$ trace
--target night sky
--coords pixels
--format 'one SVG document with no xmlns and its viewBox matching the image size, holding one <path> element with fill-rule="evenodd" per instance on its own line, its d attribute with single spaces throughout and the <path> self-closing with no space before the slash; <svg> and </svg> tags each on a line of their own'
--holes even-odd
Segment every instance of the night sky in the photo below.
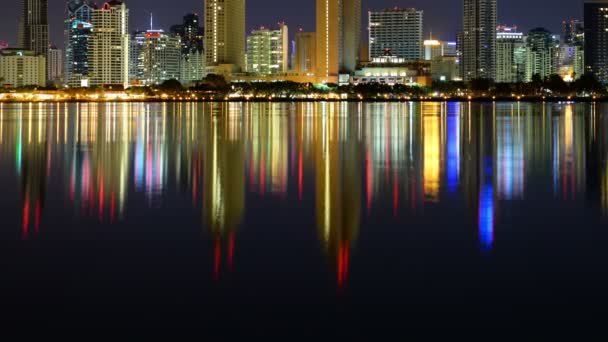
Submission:
<svg viewBox="0 0 608 342">
<path fill-rule="evenodd" d="M 516 24 L 524 31 L 534 27 L 543 26 L 558 33 L 561 21 L 565 18 L 582 18 L 582 0 L 499 0 L 499 23 Z M 434 36 L 443 39 L 454 39 L 456 30 L 461 26 L 462 17 L 461 0 L 363 0 L 363 11 L 395 6 L 419 8 L 425 10 L 425 37 L 431 30 Z M 247 27 L 252 28 L 262 25 L 271 25 L 284 19 L 292 30 L 301 27 L 307 30 L 314 30 L 314 0 L 287 1 L 283 0 L 247 0 Z M 148 29 L 150 10 L 154 13 L 155 28 L 168 29 L 170 25 L 180 22 L 183 14 L 193 11 L 202 14 L 203 0 L 124 0 L 131 11 L 130 20 L 130 29 Z M 12 44 L 16 41 L 18 16 L 21 0 L 2 0 L 4 13 L 0 22 L 0 40 Z M 49 16 L 52 42 L 62 46 L 62 22 L 64 18 L 65 0 L 49 0 Z"/>
</svg>

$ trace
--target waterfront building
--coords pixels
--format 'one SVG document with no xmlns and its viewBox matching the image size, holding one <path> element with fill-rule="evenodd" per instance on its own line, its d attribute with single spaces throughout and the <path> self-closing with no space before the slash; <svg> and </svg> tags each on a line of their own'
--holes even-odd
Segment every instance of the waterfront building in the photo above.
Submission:
<svg viewBox="0 0 608 342">
<path fill-rule="evenodd" d="M 368 13 L 369 21 L 369 54 L 370 60 L 388 54 L 409 60 L 419 60 L 424 58 L 422 50 L 423 44 L 423 11 L 410 8 L 402 8 L 396 7 L 378 11 L 371 11 Z"/>
<path fill-rule="evenodd" d="M 207 72 L 227 75 L 245 70 L 245 33 L 246 31 L 245 26 L 246 0 L 205 0 L 205 14 L 204 35 Z"/>
<path fill-rule="evenodd" d="M 64 45 L 65 49 L 64 62 L 64 83 L 69 86 L 74 87 L 78 87 L 82 85 L 82 81 L 88 79 L 89 69 L 89 41 L 92 30 L 92 18 L 93 8 L 88 0 L 68 0 L 66 6 L 66 11 L 67 17 L 64 23 Z"/>
<path fill-rule="evenodd" d="M 129 11 L 123 2 L 116 0 L 111 0 L 99 8 L 93 10 L 92 21 L 92 33 L 90 38 L 89 51 L 90 75 L 90 85 L 94 86 L 113 85 L 121 85 L 125 88 L 129 86 L 129 54 L 130 36 L 128 32 L 128 21 Z"/>
<path fill-rule="evenodd" d="M 261 29 L 253 30 L 247 38 L 247 65 L 246 72 L 263 75 L 267 75 L 284 73 L 288 71 L 288 57 L 289 53 L 288 26 L 282 23 L 277 30 L 272 30 L 267 27 L 259 27 Z"/>
<path fill-rule="evenodd" d="M 204 79 L 206 75 L 205 71 L 206 67 L 205 60 L 206 62 L 204 50 L 193 49 L 187 54 L 181 54 L 180 71 L 180 75 L 179 79 L 182 84 L 187 85 L 191 85 L 195 82 Z"/>
<path fill-rule="evenodd" d="M 523 81 L 525 77 L 525 72 L 526 50 L 524 40 L 524 34 L 517 31 L 517 27 L 510 27 L 500 25 L 497 30 L 497 34 L 496 73 L 495 81 L 498 83 L 514 83 Z"/>
<path fill-rule="evenodd" d="M 465 81 L 469 81 L 475 79 L 495 79 L 496 75 L 496 38 L 497 16 L 497 0 L 464 0 L 464 23 L 462 53 L 463 51 L 463 76 Z"/>
<path fill-rule="evenodd" d="M 317 0 L 316 3 L 316 51 L 317 55 L 316 60 L 316 72 L 320 82 L 336 82 L 340 74 L 346 74 L 351 73 L 355 70 L 358 60 L 358 51 L 361 39 L 361 22 L 360 18 L 361 10 L 361 0 Z"/>
<path fill-rule="evenodd" d="M 307 75 L 311 76 L 315 74 L 316 70 L 316 32 L 300 32 L 302 31 L 296 33 L 295 38 L 294 70 L 298 75 Z"/>
<path fill-rule="evenodd" d="M 145 38 L 146 31 L 136 31 L 132 33 L 129 45 L 129 85 L 139 86 L 143 85 L 145 77 L 144 74 L 144 50 Z"/>
<path fill-rule="evenodd" d="M 608 83 L 608 0 L 589 0 L 584 3 L 584 39 L 585 43 L 584 46 L 585 72 L 593 73 L 601 82 Z"/>
<path fill-rule="evenodd" d="M 45 86 L 47 78 L 46 69 L 46 59 L 44 55 L 28 50 L 7 48 L 0 50 L 0 80 L 3 86 L 15 87 L 32 86 Z"/>
<path fill-rule="evenodd" d="M 381 57 L 373 58 L 369 63 L 365 63 L 362 67 L 356 70 L 353 76 L 350 77 L 350 83 L 355 85 L 360 84 L 375 83 L 391 85 L 400 84 L 412 86 L 431 86 L 431 63 L 426 61 L 409 61 L 404 58 L 393 56 L 385 56 Z"/>
</svg>

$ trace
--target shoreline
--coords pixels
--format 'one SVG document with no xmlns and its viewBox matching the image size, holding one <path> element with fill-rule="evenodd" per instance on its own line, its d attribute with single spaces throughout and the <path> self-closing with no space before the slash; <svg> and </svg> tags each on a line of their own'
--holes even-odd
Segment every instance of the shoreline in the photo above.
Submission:
<svg viewBox="0 0 608 342">
<path fill-rule="evenodd" d="M 550 103 L 601 103 L 608 102 L 608 97 L 595 98 L 585 97 L 553 97 L 549 98 L 535 97 L 525 97 L 521 98 L 505 97 L 476 97 L 472 98 L 464 97 L 450 97 L 446 98 L 421 98 L 399 99 L 290 99 L 287 98 L 257 99 L 233 98 L 229 99 L 159 99 L 155 98 L 151 99 L 99 99 L 95 100 L 89 99 L 60 99 L 38 100 L 27 100 L 5 99 L 0 100 L 0 104 L 20 104 L 43 103 L 306 103 L 317 102 L 354 103 L 400 103 L 417 102 L 421 103 L 426 102 L 460 102 L 483 103 Z"/>
</svg>

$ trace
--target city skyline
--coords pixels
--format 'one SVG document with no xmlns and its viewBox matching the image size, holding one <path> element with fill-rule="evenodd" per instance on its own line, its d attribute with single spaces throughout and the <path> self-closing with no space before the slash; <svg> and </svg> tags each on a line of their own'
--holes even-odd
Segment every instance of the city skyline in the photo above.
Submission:
<svg viewBox="0 0 608 342">
<path fill-rule="evenodd" d="M 582 19 L 582 1 L 575 1 L 559 7 L 550 7 L 552 2 L 548 0 L 514 0 L 507 2 L 498 2 L 498 23 L 516 25 L 525 31 L 537 27 L 544 27 L 558 34 L 562 19 Z M 425 37 L 432 31 L 434 37 L 442 39 L 455 39 L 456 32 L 462 27 L 461 1 L 445 0 L 426 1 L 422 0 L 394 1 L 380 0 L 362 0 L 362 25 L 364 29 L 363 40 L 368 39 L 365 33 L 367 10 L 377 10 L 396 6 L 405 7 L 415 7 L 425 11 L 425 23 L 424 27 Z M 262 25 L 271 25 L 280 21 L 284 21 L 293 28 L 292 33 L 301 28 L 307 31 L 315 31 L 315 1 L 284 6 L 280 0 L 264 0 L 247 3 L 247 30 Z M 203 13 L 203 0 L 181 0 L 179 6 L 165 8 L 159 0 L 155 5 L 153 1 L 135 0 L 125 1 L 131 12 L 131 24 L 129 30 L 148 29 L 150 12 L 154 14 L 155 27 L 169 31 L 170 26 L 180 22 L 183 15 L 188 12 Z M 63 48 L 62 32 L 65 8 L 65 0 L 49 0 L 49 29 L 51 43 Z M 5 5 L 11 19 L 0 23 L 0 41 L 15 45 L 17 40 L 18 15 L 20 8 L 20 1 L 15 1 Z M 451 16 L 443 16 L 442 13 L 455 13 Z M 525 16 L 519 13 L 525 7 Z M 538 18 L 544 18 L 541 23 Z"/>
</svg>

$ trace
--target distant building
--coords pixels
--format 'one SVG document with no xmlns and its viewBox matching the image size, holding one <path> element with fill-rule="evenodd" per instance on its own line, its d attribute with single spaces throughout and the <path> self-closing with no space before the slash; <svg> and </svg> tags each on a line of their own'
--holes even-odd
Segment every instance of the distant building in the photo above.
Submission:
<svg viewBox="0 0 608 342">
<path fill-rule="evenodd" d="M 313 76 L 316 71 L 316 33 L 312 32 L 297 32 L 295 36 L 296 50 L 294 60 L 294 70 L 297 74 Z"/>
<path fill-rule="evenodd" d="M 128 23 L 129 11 L 123 2 L 116 0 L 111 0 L 103 5 L 103 7 L 93 10 L 92 21 L 93 27 L 89 47 L 90 79 L 90 85 L 94 86 L 113 85 L 121 85 L 125 88 L 129 86 L 129 47 L 130 36 L 128 32 Z"/>
<path fill-rule="evenodd" d="M 378 11 L 370 11 L 368 15 L 369 17 L 369 54 L 370 60 L 388 54 L 413 61 L 423 59 L 423 53 L 422 49 L 423 45 L 423 11 L 410 8 L 400 8 L 396 7 Z"/>
<path fill-rule="evenodd" d="M 495 81 L 498 83 L 510 83 L 523 82 L 525 78 L 526 47 L 524 41 L 524 34 L 517 31 L 517 27 L 499 26 L 497 32 L 496 76 Z"/>
<path fill-rule="evenodd" d="M 559 50 L 559 41 L 550 32 L 543 28 L 537 28 L 529 31 L 526 41 L 526 81 L 530 81 L 534 75 L 538 75 L 543 79 L 551 75 L 557 73 Z"/>
<path fill-rule="evenodd" d="M 179 80 L 180 76 L 180 66 L 182 47 L 180 37 L 167 34 L 161 30 L 148 30 L 144 35 L 144 42 L 142 47 L 143 57 L 143 72 L 144 84 L 149 85 L 156 85 L 172 79 Z"/>
<path fill-rule="evenodd" d="M 69 0 L 66 5 L 67 18 L 64 22 L 64 45 L 65 49 L 64 62 L 64 83 L 72 87 L 79 87 L 84 79 L 88 79 L 89 69 L 89 41 L 92 31 L 92 20 L 93 6 L 86 0 Z"/>
<path fill-rule="evenodd" d="M 246 0 L 205 0 L 205 18 L 204 23 L 205 35 L 204 33 L 207 71 L 211 73 L 228 74 L 243 71 L 245 70 L 245 55 L 246 49 L 245 45 L 246 41 L 245 34 L 246 30 L 245 26 Z"/>
<path fill-rule="evenodd" d="M 461 81 L 462 79 L 460 72 L 460 59 L 455 56 L 442 56 L 434 58 L 431 62 L 431 76 L 433 80 L 440 81 Z"/>
<path fill-rule="evenodd" d="M 592 73 L 603 83 L 608 83 L 608 0 L 595 0 L 584 2 L 584 21 L 585 25 L 584 30 L 585 50 L 584 54 L 585 64 L 585 71 Z"/>
<path fill-rule="evenodd" d="M 584 26 L 582 21 L 573 19 L 574 20 L 564 20 L 562 23 L 561 43 L 567 45 L 572 46 L 581 40 L 584 35 Z"/>
<path fill-rule="evenodd" d="M 358 51 L 361 39 L 361 0 L 316 0 L 316 54 L 316 72 L 320 82 L 336 82 L 340 74 L 347 74 L 355 71 L 358 61 Z"/>
<path fill-rule="evenodd" d="M 444 55 L 443 49 L 444 47 L 444 43 L 437 40 L 431 40 L 433 39 L 429 40 L 425 40 L 423 43 L 424 51 L 424 60 L 432 60 L 438 57 L 440 57 Z"/>
<path fill-rule="evenodd" d="M 135 86 L 139 86 L 144 85 L 145 81 L 144 70 L 144 50 L 145 38 L 146 31 L 136 31 L 132 33 L 129 45 L 129 84 Z"/>
<path fill-rule="evenodd" d="M 191 53 L 181 55 L 180 70 L 180 75 L 179 79 L 182 84 L 190 85 L 205 78 L 206 74 L 205 72 L 206 66 L 205 62 L 206 62 L 204 51 L 199 51 L 195 49 L 190 52 Z"/>
<path fill-rule="evenodd" d="M 463 20 L 464 24 L 462 49 L 463 77 L 465 81 L 469 81 L 473 79 L 495 79 L 496 75 L 496 38 L 497 16 L 497 0 L 464 0 L 464 16 Z"/>
<path fill-rule="evenodd" d="M 47 63 L 48 67 L 48 80 L 54 83 L 62 83 L 63 75 L 63 61 L 62 57 L 63 53 L 62 50 L 53 46 L 49 48 L 48 55 L 49 62 Z"/>
<path fill-rule="evenodd" d="M 47 81 L 46 62 L 44 55 L 27 50 L 7 48 L 0 50 L 0 80 L 3 86 L 19 87 L 28 86 L 45 86 Z"/>
<path fill-rule="evenodd" d="M 272 30 L 266 27 L 251 31 L 251 33 L 247 38 L 247 72 L 265 75 L 284 73 L 288 71 L 288 58 L 289 50 L 288 29 L 287 25 L 281 24 L 277 30 Z"/>
</svg>

